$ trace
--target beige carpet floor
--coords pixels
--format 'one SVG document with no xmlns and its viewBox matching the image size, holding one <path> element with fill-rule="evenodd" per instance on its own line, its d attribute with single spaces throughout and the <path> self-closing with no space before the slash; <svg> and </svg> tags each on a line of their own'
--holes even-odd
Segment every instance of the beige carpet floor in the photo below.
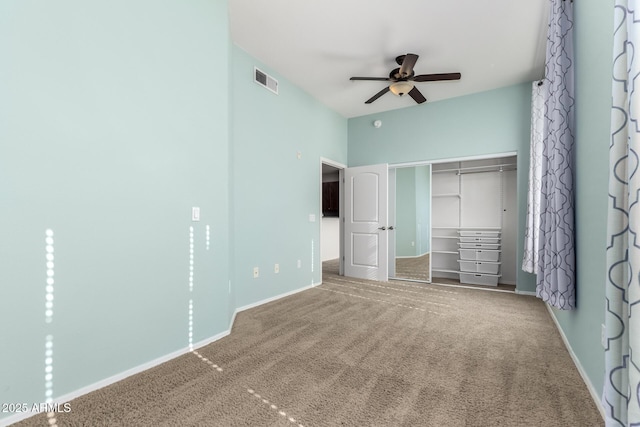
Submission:
<svg viewBox="0 0 640 427">
<path fill-rule="evenodd" d="M 416 426 L 603 426 L 603 422 L 542 302 L 534 297 L 398 281 L 384 283 L 349 279 L 325 270 L 323 285 L 238 314 L 232 334 L 210 345 L 72 401 L 72 413 L 55 415 L 57 426 Z M 35 416 L 19 425 L 49 425 L 46 415 Z"/>
</svg>

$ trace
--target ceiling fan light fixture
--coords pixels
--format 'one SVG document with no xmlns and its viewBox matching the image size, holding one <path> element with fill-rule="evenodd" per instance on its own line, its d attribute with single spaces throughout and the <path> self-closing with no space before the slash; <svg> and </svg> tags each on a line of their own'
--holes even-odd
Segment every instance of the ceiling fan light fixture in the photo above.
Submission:
<svg viewBox="0 0 640 427">
<path fill-rule="evenodd" d="M 399 81 L 390 85 L 389 88 L 390 90 L 394 95 L 401 96 L 406 94 L 414 88 L 414 84 L 410 82 L 406 81 Z"/>
</svg>

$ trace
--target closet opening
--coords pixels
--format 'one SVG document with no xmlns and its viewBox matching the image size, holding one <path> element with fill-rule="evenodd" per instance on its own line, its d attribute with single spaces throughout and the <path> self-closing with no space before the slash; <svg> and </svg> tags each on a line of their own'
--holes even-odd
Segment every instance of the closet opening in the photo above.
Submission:
<svg viewBox="0 0 640 427">
<path fill-rule="evenodd" d="M 389 276 L 393 279 L 410 280 L 450 286 L 464 286 L 504 292 L 515 292 L 517 272 L 517 174 L 517 159 L 514 152 L 493 157 L 456 159 L 419 164 L 390 166 L 390 213 L 396 226 L 395 242 L 390 242 Z"/>
</svg>

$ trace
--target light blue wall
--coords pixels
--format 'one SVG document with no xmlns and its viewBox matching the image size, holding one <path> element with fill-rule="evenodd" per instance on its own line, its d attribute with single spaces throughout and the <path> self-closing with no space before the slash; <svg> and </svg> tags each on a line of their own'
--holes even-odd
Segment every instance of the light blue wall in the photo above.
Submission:
<svg viewBox="0 0 640 427">
<path fill-rule="evenodd" d="M 526 212 L 526 185 L 528 180 L 531 88 L 528 83 L 443 101 L 423 104 L 418 106 L 349 119 L 349 166 L 383 163 L 401 163 L 514 152 L 518 152 L 518 212 L 519 224 L 523 225 Z M 535 291 L 535 277 L 519 270 L 516 287 L 521 291 Z M 518 259 L 521 259 L 525 232 L 518 233 Z M 380 128 L 373 127 L 372 122 L 378 118 L 383 122 Z M 428 84 L 425 89 L 428 93 Z"/>
<path fill-rule="evenodd" d="M 228 69 L 229 43 L 226 1 L 157 2 L 153 0 L 96 2 L 80 0 L 37 1 L 7 0 L 0 2 L 0 252 L 0 402 L 44 402 L 45 335 L 53 335 L 53 397 L 60 396 L 188 346 L 188 301 L 193 298 L 194 343 L 228 329 L 229 231 L 229 153 Z M 54 303 L 52 324 L 45 324 L 45 232 L 48 228 L 54 231 Z M 194 226 L 194 291 L 189 293 L 189 227 Z M 190 222 L 191 206 L 200 206 L 202 221 Z M 206 249 L 205 225 L 210 225 L 210 250 Z"/>
<path fill-rule="evenodd" d="M 232 111 L 233 153 L 233 183 L 234 289 L 237 308 L 320 282 L 321 270 L 319 245 L 321 210 L 320 198 L 321 182 L 321 156 L 346 165 L 347 158 L 347 120 L 326 107 L 235 46 L 233 50 L 233 104 Z M 275 95 L 253 81 L 253 66 L 258 67 L 279 80 L 279 94 Z M 252 277 L 253 267 L 258 267 L 261 275 L 256 279 Z M 280 267 L 280 273 L 273 273 L 276 262 Z M 309 214 L 315 215 L 315 222 L 310 222 Z M 301 268 L 297 267 L 297 260 L 301 260 Z M 296 158 L 299 151 L 302 158 Z"/>
<path fill-rule="evenodd" d="M 576 89 L 576 203 L 577 305 L 578 309 L 572 312 L 553 310 L 575 353 L 598 393 L 602 391 L 604 379 L 604 352 L 600 342 L 601 325 L 604 321 L 605 298 L 604 293 L 604 282 L 607 274 L 605 258 L 608 191 L 608 163 L 610 132 L 611 90 L 613 27 L 613 0 L 586 0 L 574 2 Z"/>
</svg>

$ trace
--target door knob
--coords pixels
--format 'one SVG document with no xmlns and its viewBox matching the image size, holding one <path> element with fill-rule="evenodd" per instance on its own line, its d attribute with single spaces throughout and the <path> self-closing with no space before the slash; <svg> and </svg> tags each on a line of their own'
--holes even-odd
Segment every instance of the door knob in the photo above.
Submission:
<svg viewBox="0 0 640 427">
<path fill-rule="evenodd" d="M 388 230 L 394 230 L 394 226 L 390 226 L 389 225 Z"/>
<path fill-rule="evenodd" d="M 382 231 L 386 230 L 386 227 L 385 226 L 377 228 L 380 230 L 384 230 Z"/>
</svg>

